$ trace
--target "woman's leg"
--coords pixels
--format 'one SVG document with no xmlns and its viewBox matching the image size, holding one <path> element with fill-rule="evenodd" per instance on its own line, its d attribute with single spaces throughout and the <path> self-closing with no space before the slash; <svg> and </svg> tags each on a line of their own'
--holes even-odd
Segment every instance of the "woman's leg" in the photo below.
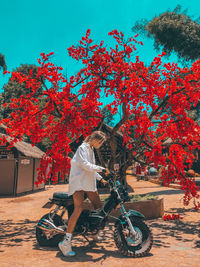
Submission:
<svg viewBox="0 0 200 267">
<path fill-rule="evenodd" d="M 94 209 L 98 209 L 102 208 L 102 204 L 98 193 L 96 190 L 96 192 L 88 191 L 87 193 L 86 191 L 89 200 L 91 201 L 94 207 Z"/>
<path fill-rule="evenodd" d="M 68 223 L 67 232 L 68 233 L 72 234 L 74 230 L 76 223 L 83 209 L 84 193 L 84 191 L 78 191 L 73 194 L 74 208 L 74 210 L 72 214 L 69 219 Z"/>
<path fill-rule="evenodd" d="M 95 192 L 88 191 L 90 192 L 86 192 L 89 200 L 91 201 L 94 207 L 94 209 L 100 209 L 102 208 L 102 204 L 98 193 L 97 191 Z M 102 238 L 99 234 L 99 232 L 97 232 L 93 237 L 93 241 L 97 242 L 102 240 Z"/>
<path fill-rule="evenodd" d="M 66 235 L 63 241 L 61 241 L 58 245 L 60 249 L 64 256 L 74 256 L 75 254 L 74 250 L 73 252 L 71 246 L 71 242 L 72 234 L 76 225 L 78 219 L 83 209 L 84 193 L 84 191 L 78 191 L 73 194 L 74 208 L 74 210 L 72 214 L 69 219 L 68 224 Z"/>
</svg>

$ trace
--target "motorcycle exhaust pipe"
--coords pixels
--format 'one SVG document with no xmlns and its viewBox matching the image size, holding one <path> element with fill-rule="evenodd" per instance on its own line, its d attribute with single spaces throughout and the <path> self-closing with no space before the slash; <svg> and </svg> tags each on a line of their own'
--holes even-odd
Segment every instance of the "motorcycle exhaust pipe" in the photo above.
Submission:
<svg viewBox="0 0 200 267">
<path fill-rule="evenodd" d="M 64 229 L 61 228 L 56 226 L 52 223 L 49 221 L 45 219 L 42 219 L 37 225 L 38 228 L 46 231 L 55 231 L 60 234 L 65 234 L 66 232 L 65 233 Z"/>
</svg>

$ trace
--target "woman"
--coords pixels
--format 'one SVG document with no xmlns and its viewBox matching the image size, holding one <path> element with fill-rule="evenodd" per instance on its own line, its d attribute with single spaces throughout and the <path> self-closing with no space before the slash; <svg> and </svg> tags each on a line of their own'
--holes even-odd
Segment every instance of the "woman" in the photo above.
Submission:
<svg viewBox="0 0 200 267">
<path fill-rule="evenodd" d="M 74 206 L 74 210 L 68 222 L 67 232 L 65 237 L 63 241 L 59 243 L 59 247 L 64 256 L 74 256 L 75 252 L 72 251 L 71 244 L 71 238 L 77 221 L 83 209 L 84 193 L 87 193 L 87 196 L 94 206 L 95 209 L 101 208 L 101 202 L 97 190 L 96 184 L 96 180 L 102 180 L 102 178 L 98 172 L 102 172 L 104 169 L 106 175 L 109 174 L 108 169 L 95 165 L 95 160 L 94 153 L 93 149 L 99 149 L 106 139 L 106 135 L 100 131 L 94 131 L 91 135 L 87 137 L 84 141 L 78 148 L 76 152 L 71 161 L 71 167 L 69 179 L 69 195 L 73 195 Z"/>
</svg>

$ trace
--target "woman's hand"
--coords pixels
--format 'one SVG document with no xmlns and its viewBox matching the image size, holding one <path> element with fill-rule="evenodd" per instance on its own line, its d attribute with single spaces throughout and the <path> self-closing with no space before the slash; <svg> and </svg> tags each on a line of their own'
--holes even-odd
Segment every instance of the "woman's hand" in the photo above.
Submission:
<svg viewBox="0 0 200 267">
<path fill-rule="evenodd" d="M 108 168 L 105 169 L 105 174 L 106 176 L 109 175 L 110 172 Z"/>
<path fill-rule="evenodd" d="M 107 183 L 107 181 L 102 178 L 101 181 L 101 182 L 105 187 Z"/>
</svg>

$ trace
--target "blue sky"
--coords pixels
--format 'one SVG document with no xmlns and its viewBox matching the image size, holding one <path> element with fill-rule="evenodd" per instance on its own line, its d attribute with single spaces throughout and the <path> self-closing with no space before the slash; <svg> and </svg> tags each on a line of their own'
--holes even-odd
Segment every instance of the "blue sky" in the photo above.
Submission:
<svg viewBox="0 0 200 267">
<path fill-rule="evenodd" d="M 8 68 L 11 71 L 23 64 L 37 64 L 37 59 L 41 52 L 49 53 L 50 52 L 55 52 L 54 63 L 63 67 L 64 71 L 71 75 L 75 74 L 79 69 L 79 65 L 67 55 L 67 48 L 76 43 L 85 33 L 87 29 L 91 29 L 92 33 L 92 38 L 97 41 L 104 40 L 107 45 L 112 46 L 112 38 L 107 35 L 109 31 L 116 29 L 123 32 L 128 36 L 134 35 L 130 30 L 137 20 L 143 18 L 150 19 L 169 9 L 174 9 L 178 3 L 185 9 L 188 8 L 188 14 L 197 18 L 200 13 L 200 5 L 199 0 L 186 0 L 178 1 L 174 0 L 162 1 L 139 0 L 141 1 L 129 0 L 78 0 L 74 1 L 62 0 L 16 0 L 0 0 L 0 7 L 1 11 L 0 22 L 0 31 L 1 35 L 0 49 L 0 53 L 4 54 Z M 153 42 L 145 38 L 143 47 L 139 51 L 140 58 L 146 63 L 150 62 L 157 53 L 153 48 Z M 2 91 L 3 84 L 7 83 L 8 77 L 3 76 L 2 72 L 0 72 L 0 91 Z M 176 57 L 172 56 L 169 61 L 177 61 Z"/>
</svg>

